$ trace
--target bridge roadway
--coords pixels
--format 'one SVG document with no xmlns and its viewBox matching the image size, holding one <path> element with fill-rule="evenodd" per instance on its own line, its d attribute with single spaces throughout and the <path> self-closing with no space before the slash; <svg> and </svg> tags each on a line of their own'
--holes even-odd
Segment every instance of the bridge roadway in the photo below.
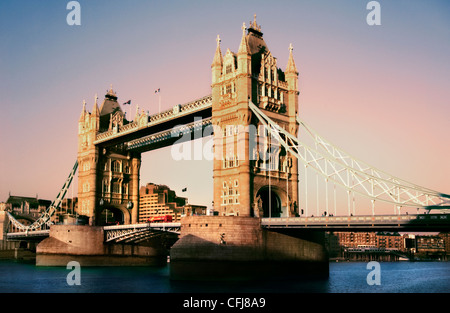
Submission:
<svg viewBox="0 0 450 313">
<path fill-rule="evenodd" d="M 272 229 L 310 229 L 328 231 L 405 231 L 446 232 L 450 231 L 450 214 L 412 214 L 408 215 L 351 216 L 300 217 L 274 218 L 261 218 L 261 227 Z M 170 223 L 146 223 L 123 225 L 104 226 L 105 242 L 138 242 L 167 231 L 169 233 L 180 234 L 181 222 L 172 222 Z M 7 233 L 8 240 L 37 240 L 45 238 L 49 236 L 49 230 L 41 230 L 37 231 Z"/>
<path fill-rule="evenodd" d="M 153 235 L 160 234 L 163 232 L 168 232 L 178 234 L 182 223 L 172 222 L 170 223 L 146 223 L 134 224 L 120 225 L 104 226 L 105 242 L 118 242 L 141 241 L 147 239 Z M 49 237 L 50 229 L 45 230 L 29 231 L 7 233 L 7 240 L 40 240 Z"/>
<path fill-rule="evenodd" d="M 446 232 L 450 231 L 450 214 L 412 214 L 406 215 L 344 216 L 305 217 L 271 218 L 262 218 L 260 226 L 274 229 L 314 229 L 328 231 L 423 231 L 437 232 L 438 231 Z"/>
</svg>

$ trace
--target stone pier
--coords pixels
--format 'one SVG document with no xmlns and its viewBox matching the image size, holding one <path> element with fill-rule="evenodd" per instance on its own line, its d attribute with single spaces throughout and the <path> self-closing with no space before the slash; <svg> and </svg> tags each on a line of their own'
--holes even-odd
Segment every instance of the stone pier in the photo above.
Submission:
<svg viewBox="0 0 450 313">
<path fill-rule="evenodd" d="M 170 253 L 170 275 L 172 280 L 239 280 L 272 278 L 279 279 L 302 278 L 328 278 L 329 270 L 328 257 L 324 242 L 324 232 L 304 231 L 300 233 L 288 235 L 275 232 L 261 228 L 259 219 L 250 217 L 193 216 L 182 218 L 181 237 L 172 247 Z"/>
<path fill-rule="evenodd" d="M 81 266 L 126 266 L 161 265 L 166 264 L 167 260 L 167 254 L 164 248 L 159 241 L 147 242 L 139 245 L 133 244 L 112 244 L 104 243 L 104 232 L 102 227 L 98 227 L 85 225 L 52 225 L 50 231 L 49 237 L 40 242 L 36 249 L 36 266 L 66 266 L 68 262 L 73 261 L 79 262 Z"/>
</svg>

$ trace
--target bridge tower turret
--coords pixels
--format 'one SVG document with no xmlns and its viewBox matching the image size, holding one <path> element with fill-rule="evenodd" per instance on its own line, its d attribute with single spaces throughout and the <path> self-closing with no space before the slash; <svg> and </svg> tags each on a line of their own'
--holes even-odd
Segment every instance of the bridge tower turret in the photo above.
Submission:
<svg viewBox="0 0 450 313">
<path fill-rule="evenodd" d="M 237 54 L 228 49 L 222 58 L 219 36 L 212 66 L 212 123 L 214 127 L 214 151 L 215 155 L 213 171 L 214 185 L 214 206 L 219 215 L 258 216 L 292 216 L 297 212 L 298 194 L 298 180 L 297 159 L 288 155 L 279 148 L 269 155 L 261 148 L 267 145 L 268 141 L 260 124 L 249 108 L 250 100 L 281 126 L 292 134 L 297 135 L 298 127 L 296 120 L 298 101 L 298 76 L 291 50 L 286 73 L 277 67 L 277 60 L 273 57 L 264 40 L 261 26 L 256 23 L 256 15 L 254 21 L 250 23 L 248 28 L 243 23 L 241 40 Z"/>
<path fill-rule="evenodd" d="M 83 101 L 83 108 L 79 119 L 78 140 L 78 213 L 89 217 L 91 226 L 95 224 L 95 217 L 96 195 L 98 182 L 97 181 L 97 171 L 99 155 L 99 149 L 94 144 L 99 127 L 99 113 L 97 105 L 97 101 L 95 101 L 93 112 L 92 114 L 86 110 L 86 101 Z"/>
<path fill-rule="evenodd" d="M 117 100 L 117 96 L 111 87 L 107 92 L 104 100 L 99 110 L 96 95 L 94 106 L 90 114 L 86 109 L 86 103 L 84 102 L 79 121 L 78 142 L 78 213 L 89 217 L 90 225 L 103 225 L 110 222 L 131 223 L 137 223 L 138 219 L 139 197 L 139 174 L 141 162 L 141 154 L 137 152 L 126 152 L 121 144 L 109 146 L 96 145 L 97 134 L 108 132 L 113 135 L 119 131 L 128 121 L 124 118 L 124 114 Z"/>
</svg>

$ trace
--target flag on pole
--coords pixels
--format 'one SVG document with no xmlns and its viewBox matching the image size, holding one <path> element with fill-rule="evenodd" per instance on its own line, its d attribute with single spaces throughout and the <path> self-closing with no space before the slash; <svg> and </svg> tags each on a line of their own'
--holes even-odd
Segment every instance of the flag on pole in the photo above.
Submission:
<svg viewBox="0 0 450 313">
<path fill-rule="evenodd" d="M 161 95 L 159 95 L 159 114 L 161 111 Z M 155 95 L 158 94 L 160 94 L 160 88 L 159 88 L 155 90 Z"/>
<path fill-rule="evenodd" d="M 130 106 L 131 104 L 131 100 L 126 101 L 128 102 L 123 103 L 123 105 L 129 104 Z"/>
<path fill-rule="evenodd" d="M 183 188 L 182 191 L 182 192 L 186 192 L 187 190 L 187 188 Z"/>
</svg>

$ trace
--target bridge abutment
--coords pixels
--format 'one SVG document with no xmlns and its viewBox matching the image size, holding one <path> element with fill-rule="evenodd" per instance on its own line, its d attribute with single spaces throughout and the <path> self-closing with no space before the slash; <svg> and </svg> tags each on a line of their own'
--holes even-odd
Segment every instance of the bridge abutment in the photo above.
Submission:
<svg viewBox="0 0 450 313">
<path fill-rule="evenodd" d="M 103 227 L 80 225 L 53 225 L 50 229 L 50 233 L 49 237 L 40 242 L 36 249 L 36 266 L 67 266 L 67 262 L 74 261 L 79 262 L 81 266 L 129 266 L 152 265 L 162 265 L 167 263 L 167 254 L 164 248 L 159 241 L 149 242 L 141 244 L 129 244 L 105 243 Z"/>
<path fill-rule="evenodd" d="M 275 232 L 261 228 L 260 219 L 248 217 L 194 216 L 182 218 L 181 237 L 172 247 L 170 253 L 170 275 L 172 280 L 240 280 L 273 278 L 278 279 L 301 278 L 328 278 L 329 270 L 328 255 L 326 251 L 323 232 L 306 231 L 296 237 Z"/>
</svg>

